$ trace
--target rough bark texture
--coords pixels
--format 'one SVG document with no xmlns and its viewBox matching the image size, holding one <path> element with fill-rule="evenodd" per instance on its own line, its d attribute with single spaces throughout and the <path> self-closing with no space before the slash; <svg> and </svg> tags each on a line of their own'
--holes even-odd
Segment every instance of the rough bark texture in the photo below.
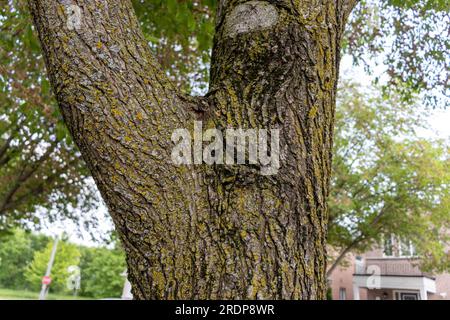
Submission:
<svg viewBox="0 0 450 320">
<path fill-rule="evenodd" d="M 129 1 L 97 0 L 62 1 L 50 0 L 30 0 L 30 6 L 46 58 L 48 73 L 65 120 L 89 167 L 107 205 L 126 250 L 130 279 L 136 299 L 223 298 L 323 299 L 326 291 L 325 269 L 326 203 L 331 165 L 332 135 L 340 39 L 344 23 L 354 1 L 219 1 L 216 33 L 212 59 L 210 93 L 204 98 L 184 97 L 176 90 L 156 64 L 141 32 Z M 204 128 L 280 128 L 281 169 L 275 176 L 261 176 L 257 166 L 174 166 L 171 160 L 171 133 L 177 128 L 192 128 L 194 119 L 204 120 Z M 66 5 L 77 4 L 82 10 L 82 28 L 68 30 Z"/>
</svg>

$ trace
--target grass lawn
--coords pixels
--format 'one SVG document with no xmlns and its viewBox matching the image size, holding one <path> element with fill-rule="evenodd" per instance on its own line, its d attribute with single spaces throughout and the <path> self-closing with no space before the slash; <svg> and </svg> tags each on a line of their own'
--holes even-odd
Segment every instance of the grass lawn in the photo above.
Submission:
<svg viewBox="0 0 450 320">
<path fill-rule="evenodd" d="M 20 290 L 6 289 L 0 288 L 0 300 L 37 300 L 39 296 L 39 293 L 30 291 Z M 47 297 L 48 300 L 87 300 L 91 298 L 69 296 L 50 293 Z"/>
</svg>

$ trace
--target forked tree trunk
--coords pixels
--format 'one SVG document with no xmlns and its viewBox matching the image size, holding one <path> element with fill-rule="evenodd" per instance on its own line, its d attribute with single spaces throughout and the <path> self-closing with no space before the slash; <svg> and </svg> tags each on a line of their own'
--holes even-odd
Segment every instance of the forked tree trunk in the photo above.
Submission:
<svg viewBox="0 0 450 320">
<path fill-rule="evenodd" d="M 325 267 L 325 245 L 327 218 L 326 201 L 330 176 L 333 122 L 339 59 L 339 45 L 345 20 L 355 2 L 350 0 L 302 1 L 218 1 L 216 33 L 212 58 L 210 92 L 205 98 L 184 97 L 170 82 L 157 65 L 138 26 L 130 1 L 96 0 L 61 1 L 53 0 L 29 0 L 30 6 L 46 58 L 48 74 L 65 120 L 91 171 L 111 214 L 126 251 L 129 275 L 136 299 L 221 298 L 324 299 L 326 290 Z M 204 128 L 280 128 L 281 167 L 276 175 L 261 175 L 259 166 L 215 165 L 176 166 L 171 159 L 173 131 L 178 128 L 192 129 L 195 119 L 203 119 Z M 67 25 L 67 5 L 78 5 L 81 9 L 81 25 Z"/>
</svg>

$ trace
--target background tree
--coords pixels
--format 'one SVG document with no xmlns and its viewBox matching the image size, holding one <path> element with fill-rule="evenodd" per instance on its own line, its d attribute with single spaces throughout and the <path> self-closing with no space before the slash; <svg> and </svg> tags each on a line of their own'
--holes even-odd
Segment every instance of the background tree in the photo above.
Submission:
<svg viewBox="0 0 450 320">
<path fill-rule="evenodd" d="M 133 5 L 137 15 L 143 32 L 150 45 L 155 57 L 163 69 L 169 74 L 171 79 L 186 92 L 203 93 L 207 92 L 211 48 L 215 25 L 214 20 L 216 5 L 216 0 L 190 0 L 180 2 L 176 0 L 152 0 L 148 1 L 134 0 Z"/>
<path fill-rule="evenodd" d="M 14 229 L 11 233 L 3 236 L 0 242 L 0 287 L 4 288 L 25 289 L 29 288 L 26 280 L 24 274 L 27 266 L 33 261 L 34 253 L 43 249 L 47 244 L 49 240 L 49 236 L 32 234 L 19 229 Z"/>
<path fill-rule="evenodd" d="M 326 200 L 330 175 L 334 104 L 341 43 L 347 17 L 356 1 L 343 1 L 322 3 L 304 2 L 218 1 L 208 96 L 197 99 L 185 96 L 172 85 L 153 58 L 128 1 L 102 3 L 78 1 L 83 11 L 83 31 L 68 30 L 66 10 L 54 1 L 29 1 L 46 58 L 48 72 L 65 120 L 91 171 L 107 203 L 125 247 L 135 298 L 171 298 L 180 297 L 323 298 L 325 294 L 325 242 L 327 217 Z M 282 132 L 283 166 L 278 176 L 262 177 L 255 174 L 255 169 L 234 167 L 182 169 L 167 163 L 172 129 L 187 126 L 200 116 L 212 127 L 280 127 Z M 426 7 L 437 17 L 442 9 L 437 1 Z M 424 88 L 407 81 L 409 90 L 419 91 Z M 426 58 L 442 66 L 446 62 L 432 56 Z M 419 1 L 410 1 L 408 7 L 413 13 Z M 390 9 L 401 5 L 391 0 Z"/>
<path fill-rule="evenodd" d="M 67 275 L 65 267 L 71 264 L 75 266 L 78 259 L 74 259 L 74 252 L 79 251 L 79 266 L 81 273 L 81 287 L 77 294 L 84 297 L 103 298 L 120 297 L 122 292 L 125 279 L 122 275 L 126 268 L 124 254 L 114 236 L 107 247 L 93 247 L 81 246 L 71 243 L 63 243 L 64 250 L 57 253 L 57 257 L 65 266 L 58 264 L 54 270 L 57 275 L 59 283 L 56 287 L 52 284 L 52 291 L 60 291 L 67 292 L 65 279 Z M 42 234 L 27 232 L 20 229 L 15 229 L 4 235 L 0 244 L 0 288 L 33 291 L 37 295 L 40 289 L 40 283 L 48 262 L 49 249 L 53 241 L 50 237 Z M 64 259 L 69 259 L 69 262 L 64 262 Z M 61 269 L 66 274 L 61 275 Z M 66 250 L 68 245 L 71 250 Z"/>
<path fill-rule="evenodd" d="M 423 103 L 433 108 L 440 107 L 448 107 L 450 102 L 448 65 L 450 64 L 448 28 L 450 21 L 450 3 L 445 0 L 361 0 L 351 16 L 343 43 L 343 51 L 352 56 L 355 64 L 364 66 L 368 74 L 375 74 L 375 83 L 382 79 L 382 89 L 392 95 L 398 95 L 403 100 L 414 102 L 415 95 L 420 94 Z M 380 68 L 384 71 L 380 74 L 374 71 Z"/>
<path fill-rule="evenodd" d="M 449 271 L 450 259 L 446 252 L 450 241 L 448 230 L 450 230 L 450 188 L 450 174 L 448 170 L 450 163 L 448 140 L 426 140 L 418 136 L 417 131 L 426 128 L 426 119 L 418 107 L 413 108 L 395 97 L 382 96 L 378 91 L 347 84 L 340 91 L 337 110 L 332 185 L 330 199 L 329 235 L 328 242 L 339 253 L 332 258 L 328 274 L 339 264 L 345 262 L 346 254 L 350 252 L 357 253 L 367 251 L 393 234 L 403 239 L 411 240 L 415 247 L 419 256 L 423 258 L 422 267 L 429 270 Z"/>
<path fill-rule="evenodd" d="M 119 297 L 121 296 L 125 280 L 124 273 L 126 269 L 125 258 L 123 251 L 117 248 L 113 249 L 101 248 L 84 248 L 81 250 L 82 254 L 80 263 L 81 273 L 81 295 L 97 298 L 104 298 Z"/>
<path fill-rule="evenodd" d="M 81 253 L 80 252 L 76 245 L 67 242 L 66 240 L 59 241 L 55 258 L 51 273 L 52 282 L 50 286 L 50 292 L 68 292 L 67 283 L 67 279 L 69 275 L 68 268 L 70 266 L 79 266 Z M 40 289 L 43 275 L 44 276 L 50 257 L 53 245 L 53 240 L 50 240 L 43 250 L 34 253 L 33 261 L 27 267 L 24 274 L 30 288 L 37 291 Z"/>
</svg>

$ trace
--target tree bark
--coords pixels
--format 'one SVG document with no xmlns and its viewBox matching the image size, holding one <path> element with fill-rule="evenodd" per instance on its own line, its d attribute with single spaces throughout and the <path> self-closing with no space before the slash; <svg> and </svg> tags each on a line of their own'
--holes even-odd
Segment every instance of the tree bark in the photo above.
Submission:
<svg viewBox="0 0 450 320">
<path fill-rule="evenodd" d="M 45 56 L 48 74 L 65 120 L 90 169 L 112 217 L 125 249 L 133 295 L 138 299 L 220 298 L 229 299 L 324 299 L 326 290 L 325 255 L 327 212 L 326 200 L 329 185 L 336 86 L 339 61 L 339 46 L 345 21 L 355 1 L 218 1 L 216 33 L 212 57 L 210 92 L 205 98 L 184 97 L 167 78 L 156 63 L 142 34 L 129 1 L 97 0 L 60 1 L 52 0 L 28 0 Z M 178 128 L 192 128 L 197 119 L 203 120 L 205 128 L 280 128 L 281 167 L 277 175 L 261 176 L 257 165 L 177 166 L 171 162 L 172 132 Z M 66 6 L 75 4 L 82 8 L 81 28 L 68 28 Z"/>
</svg>

